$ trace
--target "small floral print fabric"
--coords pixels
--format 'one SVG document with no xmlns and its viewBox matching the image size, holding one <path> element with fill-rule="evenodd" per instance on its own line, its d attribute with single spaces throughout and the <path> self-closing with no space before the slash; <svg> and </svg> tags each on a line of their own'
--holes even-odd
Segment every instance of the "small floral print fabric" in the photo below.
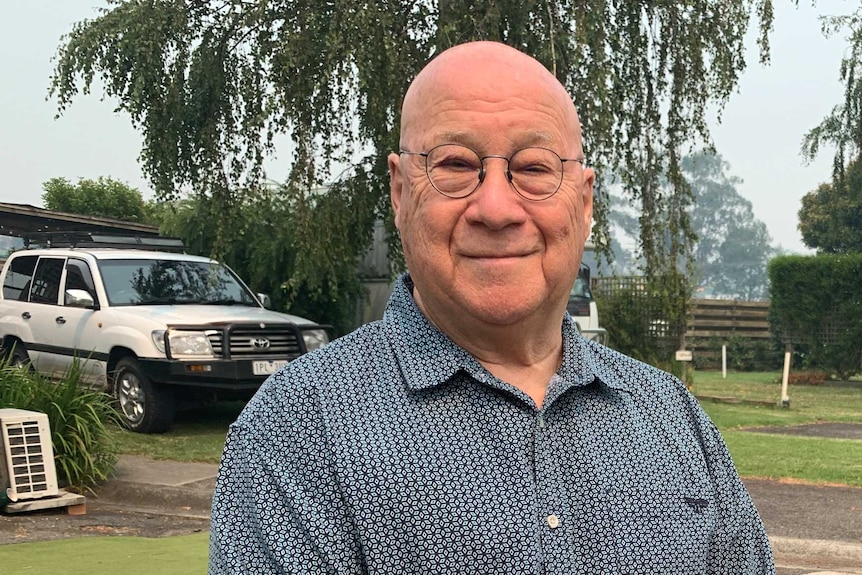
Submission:
<svg viewBox="0 0 862 575">
<path fill-rule="evenodd" d="M 736 471 L 720 435 L 683 384 L 670 375 L 580 337 L 569 315 L 563 319 L 564 357 L 560 368 L 549 384 L 542 409 L 518 388 L 495 377 L 426 320 L 413 301 L 410 277 L 405 275 L 397 283 L 383 318 L 297 360 L 267 380 L 228 432 L 213 501 L 209 575 L 244 574 L 528 574 L 533 575 L 612 574 L 774 574 L 772 555 L 763 525 Z"/>
</svg>

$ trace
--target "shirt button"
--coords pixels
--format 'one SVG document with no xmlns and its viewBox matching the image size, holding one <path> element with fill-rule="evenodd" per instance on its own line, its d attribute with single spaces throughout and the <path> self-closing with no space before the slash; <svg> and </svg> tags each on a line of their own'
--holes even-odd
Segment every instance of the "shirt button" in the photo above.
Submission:
<svg viewBox="0 0 862 575">
<path fill-rule="evenodd" d="M 555 529 L 559 527 L 560 521 L 557 515 L 553 514 L 552 514 L 547 517 L 547 523 L 551 529 Z"/>
</svg>

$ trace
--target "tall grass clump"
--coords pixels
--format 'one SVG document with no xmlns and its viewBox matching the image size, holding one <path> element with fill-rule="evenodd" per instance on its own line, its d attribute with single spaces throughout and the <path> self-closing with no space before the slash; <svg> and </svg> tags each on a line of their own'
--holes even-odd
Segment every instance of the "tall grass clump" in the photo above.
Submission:
<svg viewBox="0 0 862 575">
<path fill-rule="evenodd" d="M 30 370 L 13 366 L 7 361 L 0 361 L 0 408 L 14 408 L 45 413 L 49 421 L 56 468 L 59 482 L 66 487 L 83 493 L 107 478 L 116 465 L 116 448 L 108 431 L 108 425 L 117 420 L 110 395 L 92 389 L 82 382 L 82 369 L 76 362 L 58 381 L 52 381 Z"/>
</svg>

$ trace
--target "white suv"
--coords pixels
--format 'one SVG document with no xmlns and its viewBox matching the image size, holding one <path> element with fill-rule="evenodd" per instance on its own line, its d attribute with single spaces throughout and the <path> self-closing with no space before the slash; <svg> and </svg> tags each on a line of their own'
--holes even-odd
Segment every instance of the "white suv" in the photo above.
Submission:
<svg viewBox="0 0 862 575">
<path fill-rule="evenodd" d="M 580 333 L 585 337 L 603 344 L 607 344 L 607 331 L 599 326 L 598 307 L 593 297 L 590 285 L 590 268 L 585 264 L 580 264 L 578 276 L 577 276 L 570 293 L 567 305 L 567 310 L 575 322 Z"/>
<path fill-rule="evenodd" d="M 303 318 L 264 309 L 262 294 L 255 295 L 227 266 L 208 258 L 184 254 L 180 241 L 167 238 L 123 238 L 87 234 L 84 240 L 55 241 L 50 248 L 20 250 L 10 255 L 0 277 L 3 287 L 0 302 L 0 350 L 16 364 L 30 364 L 37 372 L 54 377 L 68 372 L 77 361 L 85 381 L 115 395 L 123 425 L 137 432 L 161 432 L 171 426 L 177 406 L 198 404 L 201 400 L 250 397 L 266 377 L 302 354 L 325 345 L 329 340 L 326 328 Z"/>
</svg>

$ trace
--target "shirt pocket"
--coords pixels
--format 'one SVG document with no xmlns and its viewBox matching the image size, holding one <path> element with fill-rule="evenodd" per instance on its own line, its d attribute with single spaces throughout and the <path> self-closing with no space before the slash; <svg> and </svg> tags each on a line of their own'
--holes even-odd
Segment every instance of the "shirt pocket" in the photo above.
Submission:
<svg viewBox="0 0 862 575">
<path fill-rule="evenodd" d="M 717 527 L 718 516 L 717 507 L 713 494 L 671 489 L 623 489 L 608 492 L 612 537 L 614 542 L 617 573 L 625 575 L 671 573 L 678 575 L 706 573 L 710 542 Z"/>
</svg>

